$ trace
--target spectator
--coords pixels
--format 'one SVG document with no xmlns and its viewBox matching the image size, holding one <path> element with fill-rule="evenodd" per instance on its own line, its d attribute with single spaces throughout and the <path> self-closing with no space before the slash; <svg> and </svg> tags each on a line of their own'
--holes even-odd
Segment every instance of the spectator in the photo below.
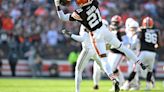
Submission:
<svg viewBox="0 0 164 92">
<path fill-rule="evenodd" d="M 25 55 L 28 59 L 28 64 L 29 68 L 31 71 L 31 73 L 32 77 L 36 77 L 37 73 L 36 75 L 36 71 L 35 62 L 36 50 L 34 46 L 31 46 L 29 50 L 29 51 L 26 52 Z"/>
<path fill-rule="evenodd" d="M 75 75 L 75 69 L 76 63 L 79 53 L 78 54 L 77 50 L 73 51 L 72 51 L 69 53 L 68 60 L 72 67 L 72 76 L 74 79 Z"/>
<path fill-rule="evenodd" d="M 0 76 L 2 76 L 2 63 L 3 65 L 2 60 L 3 52 L 0 48 Z"/>
<path fill-rule="evenodd" d="M 17 55 L 18 51 L 18 44 L 14 36 L 12 35 L 11 35 L 9 40 L 11 41 L 7 44 L 9 44 L 9 50 L 8 59 L 11 71 L 13 77 L 16 76 L 16 67 L 18 59 L 18 53 Z"/>
<path fill-rule="evenodd" d="M 153 2 L 153 0 L 150 0 L 150 2 L 147 2 L 144 6 L 144 8 L 150 12 L 150 14 L 154 16 L 155 17 L 157 17 L 158 14 L 157 13 L 156 6 Z"/>
<path fill-rule="evenodd" d="M 65 46 L 72 47 L 72 44 L 69 43 L 74 42 L 66 37 L 63 41 L 63 37 L 57 32 L 64 26 L 67 30 L 72 31 L 77 34 L 79 30 L 79 24 L 74 22 L 75 23 L 69 22 L 60 22 L 58 18 L 55 9 L 54 10 L 53 0 L 0 0 L 0 17 L 1 23 L 0 21 L 1 26 L 0 28 L 10 33 L 12 33 L 25 37 L 25 40 L 21 40 L 26 42 L 23 43 L 28 43 L 27 37 L 29 37 L 33 36 L 37 34 L 41 36 L 41 41 L 36 41 L 41 45 L 38 45 L 38 48 L 42 47 L 46 50 L 41 52 L 40 54 L 41 54 L 43 58 L 50 58 L 52 57 L 56 59 L 66 59 L 67 53 L 69 53 L 71 49 L 67 50 Z M 99 0 L 100 6 L 100 8 L 102 11 L 103 18 L 110 20 L 111 16 L 117 14 L 123 17 L 123 20 L 126 20 L 128 16 L 129 17 L 135 18 L 136 20 L 140 22 L 140 21 L 143 17 L 144 16 L 151 15 L 155 20 L 155 24 L 159 24 L 158 25 L 157 27 L 161 30 L 161 34 L 164 34 L 164 26 L 163 28 L 164 22 L 164 16 L 163 18 L 164 12 L 164 0 Z M 72 5 L 66 8 L 62 7 L 66 12 L 68 11 L 72 11 L 76 8 L 75 0 L 72 0 Z M 49 47 L 54 47 L 49 50 L 48 51 Z M 20 52 L 23 52 L 22 49 L 21 47 Z M 161 48 L 160 52 L 162 53 L 163 51 Z M 164 39 L 161 35 L 162 40 L 164 40 Z M 32 41 L 31 40 L 30 44 L 34 42 Z M 66 42 L 69 44 L 65 45 L 65 43 Z M 80 48 L 77 45 L 76 48 Z M 26 50 L 25 51 L 29 50 L 29 48 Z M 2 37 L 6 37 L 8 36 L 4 36 Z M 23 50 L 25 49 L 27 48 L 23 48 Z M 40 43 L 42 42 L 43 44 Z M 19 54 L 22 55 L 24 54 Z"/>
<path fill-rule="evenodd" d="M 56 26 L 56 23 L 54 22 L 50 25 L 50 29 L 47 33 L 47 37 L 48 45 L 52 46 L 53 47 L 57 45 L 58 41 L 58 33 L 56 29 L 55 30 Z"/>
<path fill-rule="evenodd" d="M 3 17 L 2 20 L 2 29 L 8 32 L 12 31 L 14 27 L 14 24 L 11 18 L 7 15 Z"/>
<path fill-rule="evenodd" d="M 37 77 L 38 76 L 42 76 L 42 57 L 41 59 L 40 54 L 39 56 L 37 53 L 35 62 L 36 72 Z"/>
</svg>

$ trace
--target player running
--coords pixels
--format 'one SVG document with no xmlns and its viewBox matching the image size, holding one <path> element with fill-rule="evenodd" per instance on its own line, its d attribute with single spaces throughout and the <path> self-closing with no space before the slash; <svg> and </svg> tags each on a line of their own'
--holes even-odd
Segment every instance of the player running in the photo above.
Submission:
<svg viewBox="0 0 164 92">
<path fill-rule="evenodd" d="M 154 83 L 152 79 L 152 73 L 155 60 L 156 53 L 156 49 L 159 45 L 159 30 L 154 27 L 154 23 L 152 18 L 151 17 L 148 17 L 144 18 L 142 22 L 142 26 L 140 32 L 140 43 L 141 45 L 139 57 L 142 62 L 147 65 L 148 65 L 147 69 L 146 84 L 146 90 L 151 90 L 153 87 Z M 136 71 L 132 71 L 132 72 L 129 77 L 128 81 L 125 83 L 124 88 L 126 91 L 129 87 L 129 84 L 134 77 L 135 77 L 136 73 Z"/>
<path fill-rule="evenodd" d="M 127 45 L 131 50 L 138 55 L 140 47 L 140 45 L 137 32 L 139 28 L 139 23 L 133 19 L 132 18 L 128 18 L 125 23 L 125 29 L 127 40 Z M 138 90 L 139 88 L 139 81 L 138 72 L 135 77 L 132 81 L 131 83 L 130 81 L 130 86 L 127 88 L 130 90 Z M 133 70 L 133 64 L 132 62 L 134 61 L 130 60 L 129 60 L 127 61 L 128 65 L 128 74 L 130 74 Z M 124 88 L 125 87 L 123 86 L 120 88 L 123 90 L 128 90 Z M 140 70 L 135 70 L 138 71 Z M 139 69 L 138 67 L 137 69 Z"/>
<path fill-rule="evenodd" d="M 116 36 L 111 33 L 108 29 L 102 22 L 102 20 L 97 0 L 76 0 L 76 2 L 79 7 L 79 9 L 76 9 L 73 13 L 69 13 L 65 14 L 64 13 L 60 8 L 60 0 L 53 0 L 55 1 L 55 5 L 57 10 L 57 13 L 60 19 L 64 21 L 77 21 L 79 22 L 86 27 L 89 31 L 91 41 L 93 46 L 96 51 L 97 55 L 99 56 L 102 63 L 103 69 L 108 76 L 113 82 L 115 86 L 115 92 L 119 92 L 120 88 L 119 87 L 119 83 L 116 79 L 116 78 L 113 73 L 111 68 L 108 64 L 106 47 L 105 42 L 107 42 L 113 46 L 115 48 L 121 51 L 122 52 L 124 52 L 127 57 L 133 59 L 135 62 L 136 63 L 140 64 L 143 69 L 147 69 L 146 68 L 140 61 L 132 51 L 128 49 L 123 45 L 121 43 L 116 37 Z"/>
<path fill-rule="evenodd" d="M 124 55 L 124 54 L 116 49 L 109 47 L 107 47 L 108 53 L 108 62 L 109 62 L 113 72 L 114 72 L 114 74 L 118 76 L 119 81 L 120 85 L 122 85 L 124 81 L 124 78 L 122 73 L 119 68 L 119 66 L 120 62 L 124 59 L 122 59 Z M 116 36 L 119 40 L 120 41 L 122 42 L 122 36 L 123 36 L 121 32 L 120 31 L 122 23 L 122 18 L 118 15 L 116 15 L 111 18 L 111 23 L 109 27 L 110 31 L 114 34 L 116 35 Z M 99 82 L 101 74 L 101 71 L 98 65 L 96 64 L 98 63 L 94 63 L 94 70 L 93 74 L 94 88 L 95 90 L 99 88 Z M 111 91 L 115 90 L 114 89 L 114 87 L 112 87 Z M 109 46 L 108 43 L 107 46 Z"/>
</svg>

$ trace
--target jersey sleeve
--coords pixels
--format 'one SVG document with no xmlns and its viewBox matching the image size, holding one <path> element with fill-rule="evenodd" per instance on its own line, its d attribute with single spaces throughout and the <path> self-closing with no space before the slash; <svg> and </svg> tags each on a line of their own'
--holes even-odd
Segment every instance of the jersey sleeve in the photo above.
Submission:
<svg viewBox="0 0 164 92">
<path fill-rule="evenodd" d="M 72 21 L 81 21 L 82 19 L 78 13 L 76 9 L 70 16 L 69 20 Z"/>
<path fill-rule="evenodd" d="M 70 21 L 76 21 L 76 19 L 73 18 L 71 15 L 69 18 Z M 72 14 L 71 14 L 72 15 Z"/>
</svg>

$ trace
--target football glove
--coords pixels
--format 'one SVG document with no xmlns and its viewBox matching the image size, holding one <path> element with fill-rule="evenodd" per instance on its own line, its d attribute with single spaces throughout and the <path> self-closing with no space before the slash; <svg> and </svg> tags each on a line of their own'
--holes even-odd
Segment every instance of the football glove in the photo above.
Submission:
<svg viewBox="0 0 164 92">
<path fill-rule="evenodd" d="M 60 0 L 54 0 L 55 5 L 56 7 L 60 6 Z"/>
<path fill-rule="evenodd" d="M 67 37 L 71 37 L 72 33 L 64 29 L 63 28 L 62 33 Z"/>
</svg>

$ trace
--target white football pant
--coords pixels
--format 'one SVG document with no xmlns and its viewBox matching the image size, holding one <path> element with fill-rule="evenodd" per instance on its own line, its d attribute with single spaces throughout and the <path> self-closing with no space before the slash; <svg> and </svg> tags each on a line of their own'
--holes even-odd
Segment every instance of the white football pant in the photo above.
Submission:
<svg viewBox="0 0 164 92">
<path fill-rule="evenodd" d="M 76 92 L 80 92 L 80 83 L 82 79 L 82 73 L 85 67 L 88 63 L 91 58 L 92 58 L 96 61 L 100 68 L 101 68 L 101 65 L 100 60 L 96 53 L 95 54 L 95 50 L 90 48 L 83 48 L 82 51 L 81 51 L 79 56 L 77 60 L 75 71 L 75 84 Z"/>
<path fill-rule="evenodd" d="M 113 46 L 115 48 L 124 53 L 125 53 L 126 56 L 131 59 L 135 61 L 135 62 L 139 60 L 138 59 L 134 53 L 129 49 L 127 48 L 123 45 L 121 45 L 121 43 L 114 34 L 110 32 L 108 28 L 104 25 L 102 27 L 92 32 L 90 32 L 90 36 L 94 49 L 95 47 L 96 52 L 100 57 L 100 59 L 102 63 L 103 69 L 107 75 L 108 75 L 110 79 L 113 79 L 113 74 L 112 69 L 109 65 L 107 61 L 108 61 L 107 57 L 102 56 L 104 57 L 101 56 L 104 54 L 108 55 L 107 54 L 105 42 L 106 44 L 106 42 Z"/>
</svg>

